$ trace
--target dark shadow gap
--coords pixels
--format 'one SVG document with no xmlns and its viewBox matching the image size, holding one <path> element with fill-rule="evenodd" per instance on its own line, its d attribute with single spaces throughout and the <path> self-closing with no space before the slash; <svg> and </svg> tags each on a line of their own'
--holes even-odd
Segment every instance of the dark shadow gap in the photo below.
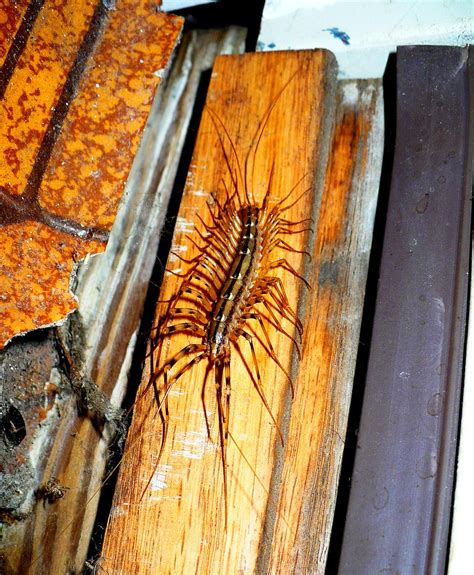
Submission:
<svg viewBox="0 0 474 575">
<path fill-rule="evenodd" d="M 246 51 L 250 52 L 255 50 L 260 29 L 260 24 L 262 16 L 265 0 L 243 0 L 239 2 L 235 2 L 235 0 L 222 0 L 219 2 L 214 2 L 177 11 L 175 13 L 185 18 L 185 30 L 197 29 L 224 28 L 230 26 L 239 26 L 247 28 Z"/>
</svg>

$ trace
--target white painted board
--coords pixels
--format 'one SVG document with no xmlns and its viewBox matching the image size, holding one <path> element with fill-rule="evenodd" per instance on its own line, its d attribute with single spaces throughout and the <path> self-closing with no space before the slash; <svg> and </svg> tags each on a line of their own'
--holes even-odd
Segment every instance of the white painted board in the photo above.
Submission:
<svg viewBox="0 0 474 575">
<path fill-rule="evenodd" d="M 377 78 L 383 75 L 389 53 L 395 51 L 397 46 L 415 44 L 448 45 L 463 45 L 474 43 L 474 0 L 436 0 L 426 1 L 374 0 L 370 1 L 342 0 L 266 0 L 257 49 L 262 51 L 273 50 L 326 48 L 335 54 L 339 64 L 339 76 L 344 79 Z"/>
<path fill-rule="evenodd" d="M 199 5 L 217 2 L 219 0 L 162 0 L 161 6 L 161 10 L 168 12 L 174 12 L 181 9 L 188 8 Z"/>
</svg>

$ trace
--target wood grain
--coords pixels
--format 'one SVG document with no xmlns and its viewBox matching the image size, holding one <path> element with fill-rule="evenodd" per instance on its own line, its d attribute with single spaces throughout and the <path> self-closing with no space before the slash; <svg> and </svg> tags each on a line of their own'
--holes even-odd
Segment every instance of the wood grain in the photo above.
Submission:
<svg viewBox="0 0 474 575">
<path fill-rule="evenodd" d="M 267 507 L 274 463 L 277 432 L 254 388 L 244 365 L 236 352 L 232 359 L 232 392 L 228 457 L 229 520 L 226 531 L 221 458 L 216 431 L 217 426 L 214 384 L 206 385 L 205 406 L 211 424 L 212 438 L 208 441 L 201 397 L 205 366 L 199 365 L 180 380 L 170 395 L 170 421 L 167 442 L 161 460 L 157 462 L 161 433 L 161 426 L 152 392 L 146 394 L 137 405 L 103 549 L 101 565 L 108 573 L 252 573 L 256 567 Z M 329 108 L 335 77 L 333 60 L 327 52 L 307 52 L 250 54 L 240 57 L 222 57 L 216 62 L 207 101 L 226 127 L 242 163 L 249 153 L 256 169 L 251 174 L 251 189 L 258 202 L 266 191 L 272 163 L 275 171 L 272 198 L 282 197 L 296 185 L 295 194 L 308 188 L 308 194 L 286 214 L 290 220 L 299 220 L 316 211 L 321 193 L 320 185 L 325 168 L 325 151 L 331 112 Z M 197 213 L 208 220 L 205 204 L 212 193 L 223 193 L 222 180 L 230 181 L 218 133 L 208 113 L 204 113 L 175 232 L 173 249 L 192 257 L 192 244 L 184 237 L 193 231 Z M 257 345 L 257 352 L 265 391 L 273 414 L 278 418 L 287 406 L 289 393 L 287 380 L 275 363 Z M 292 351 L 287 339 L 271 332 L 271 338 L 283 365 L 289 368 L 292 361 Z M 251 144 L 259 124 L 272 103 L 274 107 L 256 153 Z M 286 287 L 290 300 L 295 307 L 302 298 L 300 282 L 286 276 Z M 177 289 L 177 278 L 167 274 L 161 296 L 165 299 Z M 165 354 L 170 355 L 183 347 L 190 338 L 181 336 L 173 339 Z M 300 254 L 290 254 L 289 259 L 298 270 L 305 264 Z M 239 344 L 244 360 L 251 366 L 250 356 L 244 344 Z M 304 238 L 292 238 L 295 247 L 302 247 Z M 168 266 L 177 270 L 179 262 L 171 257 Z M 144 375 L 143 386 L 147 385 L 149 374 Z M 142 494 L 151 476 L 150 488 Z"/>
</svg>

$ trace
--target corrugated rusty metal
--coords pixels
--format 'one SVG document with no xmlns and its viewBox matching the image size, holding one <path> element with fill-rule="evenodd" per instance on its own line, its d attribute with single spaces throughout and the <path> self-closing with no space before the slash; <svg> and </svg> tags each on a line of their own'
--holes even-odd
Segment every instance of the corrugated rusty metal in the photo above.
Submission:
<svg viewBox="0 0 474 575">
<path fill-rule="evenodd" d="M 119 0 L 115 3 L 95 0 L 62 0 L 58 2 L 7 3 L 0 10 L 0 21 L 6 21 L 5 32 L 0 37 L 2 64 L 0 71 L 0 126 L 0 244 L 2 248 L 0 264 L 0 346 L 16 334 L 58 321 L 75 307 L 75 300 L 69 290 L 70 276 L 74 263 L 90 254 L 104 249 L 155 91 L 180 33 L 182 19 L 158 12 L 156 6 L 144 0 Z"/>
<path fill-rule="evenodd" d="M 470 240 L 470 166 L 467 160 L 472 138 L 469 128 L 469 96 L 468 49 L 424 46 L 399 48 L 397 56 L 397 128 L 395 154 L 366 387 L 339 570 L 339 574 L 396 573 L 444 573 L 449 531 L 462 378 Z"/>
</svg>

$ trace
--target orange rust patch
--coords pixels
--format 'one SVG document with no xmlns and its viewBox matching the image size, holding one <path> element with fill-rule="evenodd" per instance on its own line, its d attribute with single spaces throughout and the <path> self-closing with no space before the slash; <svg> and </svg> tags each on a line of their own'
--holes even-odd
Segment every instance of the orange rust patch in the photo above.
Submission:
<svg viewBox="0 0 474 575">
<path fill-rule="evenodd" d="M 74 309 L 76 303 L 68 288 L 73 264 L 89 253 L 103 251 L 148 113 L 155 91 L 180 33 L 182 19 L 157 12 L 155 6 L 146 0 L 117 0 L 114 9 L 107 9 L 99 0 L 58 0 L 54 3 L 18 2 L 14 6 L 0 7 L 0 119 L 0 242 L 2 248 L 0 263 L 0 346 L 16 334 L 58 321 Z"/>
<path fill-rule="evenodd" d="M 357 158 L 355 152 L 361 136 L 361 121 L 360 114 L 352 110 L 346 110 L 341 120 L 337 122 L 331 152 L 327 179 L 321 205 L 319 226 L 321 227 L 321 236 L 327 242 L 340 240 L 343 232 L 342 226 L 345 222 L 344 215 L 348 199 L 348 190 L 352 184 L 352 177 L 354 168 L 357 162 Z"/>
</svg>

